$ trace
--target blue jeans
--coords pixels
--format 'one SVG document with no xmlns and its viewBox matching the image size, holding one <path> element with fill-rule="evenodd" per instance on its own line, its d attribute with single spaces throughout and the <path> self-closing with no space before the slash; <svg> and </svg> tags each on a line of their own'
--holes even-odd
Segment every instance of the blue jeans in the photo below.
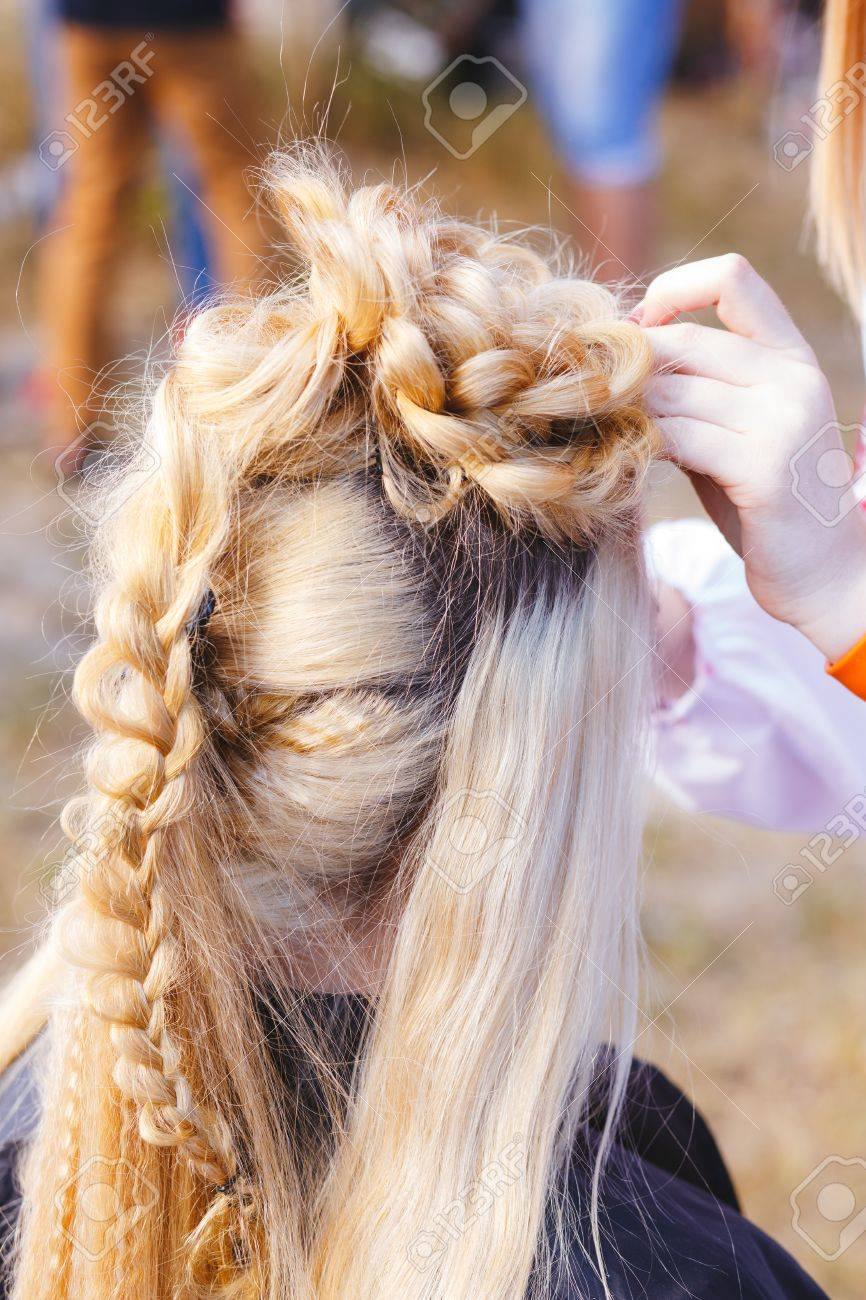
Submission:
<svg viewBox="0 0 866 1300">
<path fill-rule="evenodd" d="M 682 0 L 521 0 L 523 37 L 536 104 L 569 168 L 585 183 L 603 185 L 630 185 L 652 178 L 658 166 L 657 113 L 678 44 Z"/>
</svg>

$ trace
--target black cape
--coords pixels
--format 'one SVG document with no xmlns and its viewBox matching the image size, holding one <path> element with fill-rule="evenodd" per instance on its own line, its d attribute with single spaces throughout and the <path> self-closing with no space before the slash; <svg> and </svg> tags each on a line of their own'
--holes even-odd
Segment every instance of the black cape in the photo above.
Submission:
<svg viewBox="0 0 866 1300">
<path fill-rule="evenodd" d="M 622 1116 L 600 1191 L 600 1226 L 608 1283 L 616 1300 L 821 1300 L 827 1296 L 783 1249 L 742 1215 L 728 1171 L 707 1125 L 687 1098 L 656 1067 L 637 1061 L 632 1068 Z M 574 1236 L 564 1259 L 554 1251 L 551 1300 L 603 1300 L 604 1291 L 595 1268 L 589 1214 L 592 1155 L 605 1116 L 602 1103 L 589 1106 L 590 1120 L 574 1151 L 568 1174 L 567 1195 L 573 1209 Z M 34 1067 L 39 1040 L 0 1077 L 0 1244 L 6 1254 L 21 1203 L 17 1175 L 21 1154 L 39 1116 Z M 344 1060 L 350 1061 L 367 1010 L 361 999 L 322 995 L 316 999 L 319 1024 L 324 1000 L 337 1043 L 345 1048 Z M 262 1004 L 268 1040 L 281 1069 L 294 1072 L 297 1087 L 297 1056 L 285 1037 L 277 1009 Z M 424 1274 L 419 1272 L 418 1297 L 424 1294 Z M 0 1281 L 0 1300 L 8 1294 Z"/>
</svg>

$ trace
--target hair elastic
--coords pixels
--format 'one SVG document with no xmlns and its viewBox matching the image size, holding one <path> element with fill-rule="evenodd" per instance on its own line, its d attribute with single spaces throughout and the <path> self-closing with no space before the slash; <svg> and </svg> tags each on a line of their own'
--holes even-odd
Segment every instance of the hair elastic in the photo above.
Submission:
<svg viewBox="0 0 866 1300">
<path fill-rule="evenodd" d="M 209 588 L 205 593 L 195 615 L 189 619 L 185 626 L 186 633 L 189 638 L 195 640 L 205 631 L 216 606 L 216 598 L 213 590 Z"/>
</svg>

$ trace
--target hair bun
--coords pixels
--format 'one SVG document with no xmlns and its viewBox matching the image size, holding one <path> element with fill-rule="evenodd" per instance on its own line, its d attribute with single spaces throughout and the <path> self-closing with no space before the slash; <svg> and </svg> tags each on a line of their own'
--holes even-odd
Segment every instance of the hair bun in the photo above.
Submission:
<svg viewBox="0 0 866 1300">
<path fill-rule="evenodd" d="M 433 205 L 388 183 L 351 190 L 332 158 L 304 153 L 278 157 L 268 176 L 272 200 L 302 266 L 302 282 L 248 308 L 244 328 L 224 331 L 219 322 L 193 327 L 184 348 L 193 363 L 186 370 L 199 413 L 242 432 L 244 470 L 302 476 L 343 473 L 368 461 L 373 438 L 387 496 L 400 515 L 429 526 L 472 496 L 490 503 L 512 529 L 528 526 L 584 542 L 631 516 L 654 446 L 653 428 L 639 401 L 651 366 L 651 352 L 639 328 L 623 320 L 618 301 L 608 289 L 572 275 L 556 276 L 545 258 L 516 239 L 443 217 Z M 201 367 L 211 374 L 201 406 Z"/>
</svg>

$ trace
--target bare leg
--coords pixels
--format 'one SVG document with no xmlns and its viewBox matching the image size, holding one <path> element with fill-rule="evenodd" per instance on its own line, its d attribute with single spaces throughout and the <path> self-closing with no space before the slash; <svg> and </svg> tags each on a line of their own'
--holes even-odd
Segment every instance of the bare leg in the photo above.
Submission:
<svg viewBox="0 0 866 1300">
<path fill-rule="evenodd" d="M 641 279 L 652 264 L 655 223 L 655 187 L 651 182 L 619 186 L 590 186 L 574 181 L 571 190 L 573 198 L 572 209 L 578 219 L 576 242 L 585 254 L 591 258 L 601 279 L 612 282 Z"/>
</svg>

